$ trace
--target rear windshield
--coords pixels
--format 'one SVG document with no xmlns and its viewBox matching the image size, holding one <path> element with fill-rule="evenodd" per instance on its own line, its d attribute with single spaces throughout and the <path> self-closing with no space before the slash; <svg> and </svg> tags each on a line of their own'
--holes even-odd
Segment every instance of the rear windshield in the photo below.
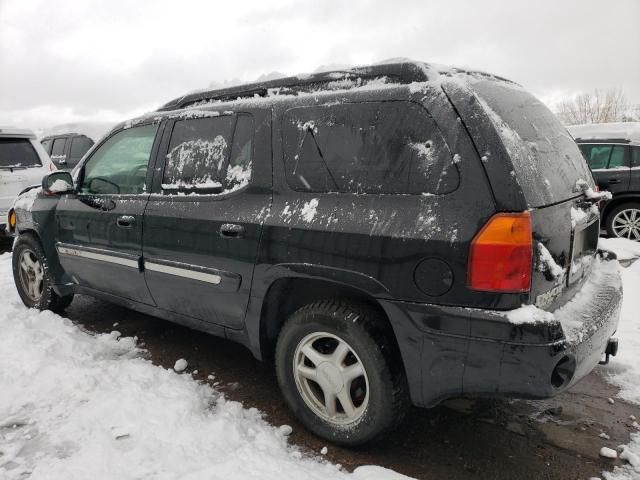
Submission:
<svg viewBox="0 0 640 480">
<path fill-rule="evenodd" d="M 29 139 L 0 138 L 0 168 L 24 168 L 36 166 L 41 166 L 41 162 L 34 148 Z"/>
<path fill-rule="evenodd" d="M 478 81 L 472 86 L 484 105 L 499 133 L 512 160 L 514 172 L 518 179 L 528 204 L 532 207 L 542 206 L 562 201 L 577 196 L 576 182 L 582 179 L 591 185 L 593 182 L 591 173 L 578 147 L 564 127 L 550 110 L 532 95 L 516 86 L 490 81 Z"/>
</svg>

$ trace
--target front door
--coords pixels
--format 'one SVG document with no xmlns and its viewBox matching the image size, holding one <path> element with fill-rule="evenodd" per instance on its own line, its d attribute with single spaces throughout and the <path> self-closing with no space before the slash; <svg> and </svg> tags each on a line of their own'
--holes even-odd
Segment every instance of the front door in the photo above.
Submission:
<svg viewBox="0 0 640 480">
<path fill-rule="evenodd" d="M 163 138 L 151 196 L 144 217 L 143 247 L 145 276 L 149 289 L 158 307 L 196 319 L 233 328 L 241 328 L 249 298 L 254 266 L 258 250 L 263 220 L 268 213 L 271 201 L 271 157 L 269 119 L 265 111 L 253 114 L 239 113 L 176 120 L 167 124 Z"/>
<path fill-rule="evenodd" d="M 112 135 L 97 148 L 84 164 L 78 178 L 77 193 L 62 195 L 56 211 L 58 233 L 56 246 L 62 265 L 77 284 L 88 289 L 147 304 L 153 303 L 142 273 L 142 232 L 143 214 L 149 197 L 146 187 L 150 182 L 151 176 L 148 166 L 153 153 L 158 124 L 149 124 L 122 130 Z"/>
<path fill-rule="evenodd" d="M 619 144 L 603 144 L 579 144 L 580 148 L 591 169 L 596 183 L 601 190 L 606 190 L 614 194 L 629 191 L 630 172 L 628 154 L 628 146 Z"/>
</svg>

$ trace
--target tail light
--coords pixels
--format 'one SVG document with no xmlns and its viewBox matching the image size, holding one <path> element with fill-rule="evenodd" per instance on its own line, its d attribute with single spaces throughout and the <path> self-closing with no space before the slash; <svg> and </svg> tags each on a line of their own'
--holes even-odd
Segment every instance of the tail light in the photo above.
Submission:
<svg viewBox="0 0 640 480">
<path fill-rule="evenodd" d="M 474 290 L 509 293 L 520 293 L 529 291 L 531 281 L 532 259 L 532 234 L 531 219 L 528 211 L 519 213 L 499 213 L 492 216 L 475 237 L 471 243 L 468 267 L 468 287 Z"/>
</svg>

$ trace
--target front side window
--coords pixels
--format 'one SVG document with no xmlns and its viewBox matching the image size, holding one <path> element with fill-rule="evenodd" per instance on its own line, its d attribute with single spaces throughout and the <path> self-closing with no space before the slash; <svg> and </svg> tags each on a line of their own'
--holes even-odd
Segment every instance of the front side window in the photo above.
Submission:
<svg viewBox="0 0 640 480">
<path fill-rule="evenodd" d="M 158 126 L 158 124 L 141 126 L 123 130 L 112 136 L 95 151 L 85 165 L 80 192 L 90 194 L 140 194 L 145 192 L 145 183 L 150 156 Z"/>
<path fill-rule="evenodd" d="M 176 121 L 171 135 L 162 182 L 162 189 L 169 193 L 176 191 L 203 194 L 218 194 L 236 190 L 248 184 L 251 171 L 253 124 L 252 116 L 247 115 L 224 115 L 226 116 L 188 119 Z"/>
<path fill-rule="evenodd" d="M 289 185 L 296 191 L 380 194 L 420 194 L 425 193 L 442 194 L 451 192 L 457 188 L 459 180 L 453 157 L 435 123 L 424 108 L 412 102 L 395 101 L 391 102 L 370 102 L 312 107 L 299 107 L 288 111 L 283 120 L 286 174 Z"/>
</svg>

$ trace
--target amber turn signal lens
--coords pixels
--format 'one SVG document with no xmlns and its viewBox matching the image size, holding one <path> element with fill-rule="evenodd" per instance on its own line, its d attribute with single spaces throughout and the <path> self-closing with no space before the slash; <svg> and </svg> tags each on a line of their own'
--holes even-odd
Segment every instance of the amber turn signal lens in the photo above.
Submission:
<svg viewBox="0 0 640 480">
<path fill-rule="evenodd" d="M 470 249 L 468 272 L 468 286 L 474 290 L 508 293 L 518 293 L 527 292 L 530 288 L 532 264 L 532 232 L 531 219 L 528 211 L 518 213 L 499 213 L 492 216 L 472 241 Z"/>
<path fill-rule="evenodd" d="M 11 210 L 9 214 L 9 218 L 8 219 L 9 223 L 9 227 L 11 230 L 15 229 L 16 223 L 16 218 L 15 211 L 13 210 Z"/>
</svg>

